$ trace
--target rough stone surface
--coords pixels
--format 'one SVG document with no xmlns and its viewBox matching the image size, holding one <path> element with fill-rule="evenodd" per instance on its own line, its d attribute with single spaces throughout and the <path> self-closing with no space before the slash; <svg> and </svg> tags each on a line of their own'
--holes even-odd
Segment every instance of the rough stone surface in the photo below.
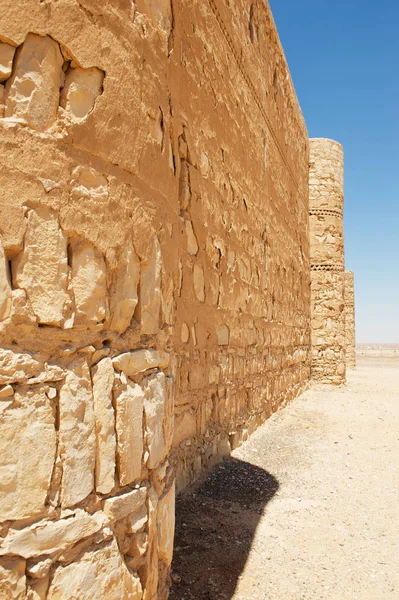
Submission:
<svg viewBox="0 0 399 600">
<path fill-rule="evenodd" d="M 18 49 L 15 59 L 14 73 L 7 83 L 7 94 L 5 116 L 22 119 L 33 128 L 42 131 L 46 130 L 55 122 L 59 103 L 59 91 L 61 84 L 63 58 L 58 44 L 49 36 L 41 36 L 30 33 L 26 38 L 22 47 Z"/>
<path fill-rule="evenodd" d="M 269 7 L 255 3 L 194 0 L 188 3 L 165 0 L 120 0 L 102 3 L 62 0 L 27 3 L 22 0 L 0 0 L 0 238 L 4 254 L 0 254 L 0 388 L 5 465 L 0 479 L 1 533 L 25 536 L 39 522 L 58 531 L 59 551 L 26 559 L 26 600 L 81 598 L 167 600 L 172 539 L 174 477 L 178 491 L 248 437 L 269 415 L 301 393 L 309 385 L 312 354 L 315 378 L 328 366 L 328 381 L 342 382 L 345 370 L 345 304 L 343 296 L 342 151 L 336 142 L 315 142 L 316 160 L 311 163 L 311 196 L 320 212 L 309 217 L 309 145 L 307 132 Z M 65 525 L 79 509 L 101 524 L 105 509 L 113 522 L 86 536 L 86 528 L 77 529 L 71 545 Z M 314 257 L 312 265 L 328 271 L 312 287 L 312 316 L 310 292 L 310 246 Z M 147 498 L 137 511 L 127 500 L 145 487 Z"/>
<path fill-rule="evenodd" d="M 87 364 L 83 359 L 72 364 L 66 375 L 65 382 L 60 389 L 60 427 L 59 432 L 60 454 L 63 466 L 62 477 L 61 502 L 63 507 L 68 507 L 76 504 L 88 496 L 94 487 L 94 471 L 96 451 L 95 428 L 92 391 L 90 373 Z"/>
<path fill-rule="evenodd" d="M 142 488 L 105 500 L 103 510 L 110 520 L 120 520 L 137 511 L 142 507 L 145 502 L 147 493 L 146 488 Z"/>
<path fill-rule="evenodd" d="M 104 358 L 92 370 L 94 412 L 95 418 L 96 440 L 96 453 L 95 482 L 96 490 L 102 494 L 106 494 L 110 493 L 115 484 L 116 450 L 115 417 L 114 409 L 112 404 L 113 398 L 112 394 L 114 382 L 114 371 L 111 358 Z"/>
<path fill-rule="evenodd" d="M 139 479 L 141 474 L 142 467 L 143 445 L 143 410 L 144 394 L 140 386 L 131 382 L 124 377 L 120 377 L 116 382 L 114 393 L 114 402 L 116 414 L 117 456 L 118 474 L 121 485 L 127 485 Z"/>
<path fill-rule="evenodd" d="M 62 325 L 65 317 L 65 310 L 70 298 L 67 294 L 68 275 L 67 254 L 67 241 L 61 230 L 56 216 L 53 211 L 44 206 L 29 211 L 24 250 L 13 262 L 13 282 L 16 286 L 25 290 L 39 323 L 51 325 Z"/>
<path fill-rule="evenodd" d="M 22 388 L 16 390 L 14 402 L 10 403 L 1 402 L 0 471 L 0 521 L 26 518 L 39 514 L 43 511 L 50 483 L 55 455 L 56 445 L 55 417 L 50 402 L 45 393 L 44 388 Z"/>
<path fill-rule="evenodd" d="M 72 564 L 56 569 L 48 594 L 48 600 L 92 600 L 96 598 L 106 598 L 110 600 L 142 600 L 142 591 L 139 578 L 129 572 L 118 550 L 116 543 L 111 543 L 100 549 L 85 553 L 82 557 Z"/>
<path fill-rule="evenodd" d="M 1 560 L 0 565 L 0 597 L 4 600 L 25 600 L 26 594 L 25 561 L 14 557 L 6 557 Z"/>
<path fill-rule="evenodd" d="M 346 345 L 345 349 L 346 357 L 346 364 L 347 368 L 354 369 L 356 366 L 356 345 L 355 322 L 355 300 L 354 277 L 354 273 L 350 271 L 345 271 L 345 289 L 344 293 L 345 307 L 345 335 Z"/>
</svg>

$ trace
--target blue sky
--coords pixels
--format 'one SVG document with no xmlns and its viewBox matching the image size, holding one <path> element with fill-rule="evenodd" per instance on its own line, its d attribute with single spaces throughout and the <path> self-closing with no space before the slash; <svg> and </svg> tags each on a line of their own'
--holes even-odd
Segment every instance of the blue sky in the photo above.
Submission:
<svg viewBox="0 0 399 600">
<path fill-rule="evenodd" d="M 356 302 L 356 330 L 358 343 L 399 343 L 399 0 L 381 0 L 377 3 L 365 0 L 270 0 L 271 6 L 309 132 L 309 137 L 330 137 L 343 144 L 345 151 L 345 220 L 346 266 L 355 272 Z"/>
</svg>

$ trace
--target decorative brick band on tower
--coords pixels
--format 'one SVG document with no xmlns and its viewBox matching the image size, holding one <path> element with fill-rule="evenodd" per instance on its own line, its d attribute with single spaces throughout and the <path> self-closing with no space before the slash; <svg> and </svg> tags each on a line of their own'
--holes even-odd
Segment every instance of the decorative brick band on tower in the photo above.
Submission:
<svg viewBox="0 0 399 600">
<path fill-rule="evenodd" d="M 345 278 L 343 224 L 343 172 L 343 148 L 338 142 L 327 139 L 310 139 L 309 170 L 310 250 L 311 272 L 311 308 L 312 330 L 312 378 L 323 383 L 342 384 L 345 380 L 346 369 L 345 358 L 345 339 L 344 282 Z"/>
<path fill-rule="evenodd" d="M 356 368 L 356 347 L 355 324 L 355 305 L 354 282 L 354 273 L 351 271 L 345 271 L 345 329 L 346 351 L 346 364 L 347 368 Z"/>
</svg>

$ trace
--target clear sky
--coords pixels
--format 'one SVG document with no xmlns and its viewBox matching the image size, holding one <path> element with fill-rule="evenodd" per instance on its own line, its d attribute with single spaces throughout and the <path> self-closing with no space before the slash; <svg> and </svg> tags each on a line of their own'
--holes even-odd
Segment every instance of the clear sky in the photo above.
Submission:
<svg viewBox="0 0 399 600">
<path fill-rule="evenodd" d="M 357 343 L 399 343 L 399 0 L 283 0 L 270 0 L 271 6 L 309 132 L 309 137 L 326 137 L 335 139 L 343 144 L 345 152 L 345 222 L 346 268 L 355 271 Z"/>
</svg>

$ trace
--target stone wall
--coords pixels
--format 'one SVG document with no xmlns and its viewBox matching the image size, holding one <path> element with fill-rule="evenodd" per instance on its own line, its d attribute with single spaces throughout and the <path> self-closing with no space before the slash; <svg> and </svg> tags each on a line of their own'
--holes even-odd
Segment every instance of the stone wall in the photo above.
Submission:
<svg viewBox="0 0 399 600">
<path fill-rule="evenodd" d="M 354 273 L 351 271 L 345 271 L 345 332 L 346 346 L 345 350 L 346 354 L 346 367 L 352 369 L 356 367 L 356 346 L 355 323 L 355 301 L 354 278 Z"/>
<path fill-rule="evenodd" d="M 345 274 L 343 226 L 343 204 L 344 200 L 343 189 L 343 149 L 339 143 L 328 139 L 311 139 L 309 159 L 309 209 L 311 278 L 312 358 L 312 379 L 322 382 L 337 384 L 343 383 L 346 377 L 345 340 L 345 315 L 344 286 Z"/>
<path fill-rule="evenodd" d="M 212 0 L 187 2 L 152 1 L 38 0 L 0 0 L 0 408 L 2 415 L 0 446 L 0 597 L 15 600 L 166 599 L 173 546 L 175 475 L 180 489 L 240 442 L 277 408 L 304 390 L 310 379 L 310 291 L 308 175 L 308 142 L 306 130 L 269 8 L 263 2 Z"/>
</svg>

